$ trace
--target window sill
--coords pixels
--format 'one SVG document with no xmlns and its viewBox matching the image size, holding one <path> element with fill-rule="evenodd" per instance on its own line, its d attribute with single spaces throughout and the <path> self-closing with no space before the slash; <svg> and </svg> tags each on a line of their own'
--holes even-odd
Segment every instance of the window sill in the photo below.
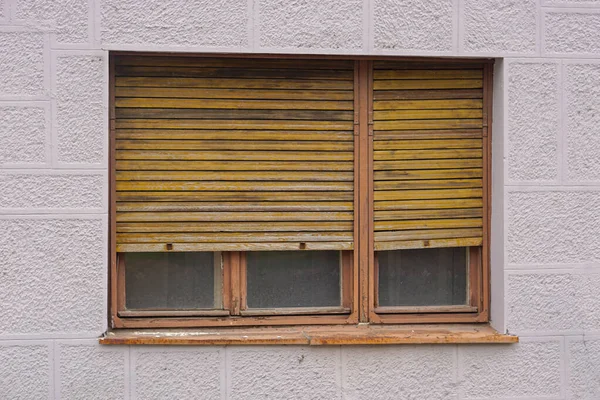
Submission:
<svg viewBox="0 0 600 400">
<path fill-rule="evenodd" d="M 390 344 L 435 344 L 518 343 L 519 337 L 500 333 L 486 324 L 421 325 L 359 325 L 315 327 L 316 326 L 237 328 L 184 329 L 137 329 L 125 329 L 109 331 L 99 339 L 100 344 L 113 345 L 228 345 L 351 345 Z"/>
</svg>

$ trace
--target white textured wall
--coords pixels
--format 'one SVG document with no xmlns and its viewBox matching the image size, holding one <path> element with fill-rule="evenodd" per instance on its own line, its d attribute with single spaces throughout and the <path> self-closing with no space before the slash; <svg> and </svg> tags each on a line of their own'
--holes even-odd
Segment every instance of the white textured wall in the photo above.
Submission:
<svg viewBox="0 0 600 400">
<path fill-rule="evenodd" d="M 0 0 L 0 399 L 513 399 L 600 399 L 600 0 Z M 350 347 L 154 347 L 98 346 L 97 337 L 106 330 L 107 288 L 107 50 L 393 55 L 480 56 L 500 58 L 496 79 L 494 137 L 493 321 L 496 327 L 521 336 L 520 345 Z"/>
</svg>

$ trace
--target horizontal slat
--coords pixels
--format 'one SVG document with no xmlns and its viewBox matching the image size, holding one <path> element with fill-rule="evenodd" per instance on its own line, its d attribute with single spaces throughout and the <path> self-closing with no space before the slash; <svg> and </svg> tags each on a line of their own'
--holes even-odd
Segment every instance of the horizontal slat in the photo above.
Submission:
<svg viewBox="0 0 600 400">
<path fill-rule="evenodd" d="M 236 212 L 232 211 L 230 212 L 117 212 L 116 221 L 118 222 L 179 222 L 183 221 L 192 222 L 234 222 L 267 221 L 353 221 L 353 212 L 341 212 L 337 211 L 331 212 Z"/>
<path fill-rule="evenodd" d="M 445 99 L 443 100 L 408 100 L 386 101 L 374 101 L 373 108 L 375 111 L 382 110 L 416 110 L 439 109 L 481 109 L 483 106 L 483 101 L 478 99 Z"/>
<path fill-rule="evenodd" d="M 117 119 L 115 123 L 115 129 L 126 129 L 128 128 L 137 129 L 208 129 L 212 130 L 219 129 L 231 129 L 236 130 L 240 129 L 275 130 L 338 130 L 345 131 L 352 130 L 354 125 L 352 121 L 321 121 L 299 120 L 229 120 L 209 119 L 205 120 L 191 119 Z M 461 126 L 460 121 L 469 121 L 467 120 L 452 120 L 452 124 L 447 122 L 446 124 Z"/>
<path fill-rule="evenodd" d="M 443 199 L 422 199 L 418 199 L 401 201 L 375 201 L 374 206 L 375 213 L 377 215 L 384 210 L 391 212 L 395 210 L 401 211 L 408 210 L 421 210 L 430 209 L 434 210 L 441 209 L 479 208 L 483 206 L 482 198 Z M 387 214 L 381 214 L 385 216 Z"/>
<path fill-rule="evenodd" d="M 385 242 L 379 241 L 375 242 L 374 247 L 376 251 L 396 250 L 405 249 L 434 248 L 459 247 L 481 246 L 483 242 L 482 237 L 476 237 L 472 238 L 466 237 L 467 238 L 445 239 L 422 240 L 404 241 L 389 241 Z"/>
<path fill-rule="evenodd" d="M 287 202 L 267 202 L 239 201 L 237 202 L 117 202 L 116 208 L 118 212 L 183 212 L 206 211 L 225 211 L 229 212 L 240 211 L 246 212 L 259 211 L 324 211 L 353 211 L 353 202 L 328 201 L 320 202 L 295 202 L 291 201 Z M 450 210 L 456 212 L 462 210 Z"/>
<path fill-rule="evenodd" d="M 374 171 L 374 181 L 397 180 L 407 180 L 430 179 L 456 179 L 481 178 L 483 173 L 482 168 L 465 168 L 463 169 L 450 169 L 428 170 L 404 170 L 382 171 Z"/>
<path fill-rule="evenodd" d="M 482 129 L 463 129 L 433 129 L 411 130 L 398 130 L 378 131 L 374 132 L 374 141 L 391 140 L 411 140 L 415 139 L 419 140 L 424 139 L 457 139 L 480 138 L 484 137 Z"/>
<path fill-rule="evenodd" d="M 202 88 L 263 89 L 324 90 L 353 90 L 353 81 L 349 80 L 345 81 L 329 80 L 291 80 L 255 79 L 223 79 L 201 78 L 180 78 L 158 77 L 115 77 L 115 86 L 153 87 L 165 87 L 172 88 L 179 87 Z"/>
<path fill-rule="evenodd" d="M 474 128 L 482 128 L 482 118 L 477 119 L 442 119 L 420 120 L 403 120 L 381 121 L 375 121 L 373 126 L 375 131 L 396 130 L 409 129 L 407 130 L 422 129 L 451 129 Z"/>
<path fill-rule="evenodd" d="M 116 191 L 158 191 L 162 190 L 167 191 L 353 191 L 353 182 L 255 182 L 233 181 L 127 181 L 116 181 Z"/>
<path fill-rule="evenodd" d="M 119 129 L 115 131 L 115 136 L 117 140 L 122 139 L 182 139 L 189 140 L 193 139 L 212 140 L 247 141 L 261 140 L 284 141 L 354 141 L 354 136 L 352 131 L 287 131 L 231 130 L 202 130 L 180 129 L 163 130 L 157 129 Z"/>
<path fill-rule="evenodd" d="M 166 192 L 162 191 L 142 192 L 116 192 L 116 201 L 140 201 L 144 202 L 149 201 L 195 201 L 206 202 L 229 201 L 303 201 L 352 201 L 354 197 L 354 193 L 350 191 L 320 192 L 259 192 L 255 191 L 241 192 Z"/>
<path fill-rule="evenodd" d="M 354 156 L 353 152 L 341 152 L 291 151 L 193 151 L 179 150 L 163 151 L 141 150 L 116 150 L 116 160 L 171 160 L 175 161 L 194 160 L 213 160 L 211 161 L 227 160 L 239 162 L 244 161 L 348 161 L 352 161 Z"/>
<path fill-rule="evenodd" d="M 353 77 L 353 71 L 349 70 L 298 69 L 264 68 L 255 68 L 250 64 L 245 68 L 218 67 L 194 66 L 190 65 L 182 66 L 133 66 L 117 65 L 115 68 L 115 76 L 122 76 L 145 77 L 186 77 L 203 78 L 224 79 L 229 78 L 240 79 L 270 79 L 274 80 L 279 79 L 283 80 L 292 79 L 314 79 L 351 80 Z"/>
<path fill-rule="evenodd" d="M 249 233 L 241 232 L 239 233 L 151 233 L 146 234 L 140 233 L 117 233 L 117 243 L 121 244 L 128 243 L 215 243 L 223 242 L 225 243 L 254 242 L 287 242 L 352 241 L 352 232 L 277 232 L 267 233 L 263 232 Z"/>
<path fill-rule="evenodd" d="M 374 121 L 401 120 L 418 120 L 422 119 L 427 120 L 448 119 L 475 118 L 482 118 L 482 109 L 438 109 L 434 110 L 392 110 L 374 111 Z"/>
<path fill-rule="evenodd" d="M 117 232 L 121 233 L 148 232 L 250 232 L 305 232 L 352 231 L 353 227 L 353 221 L 343 222 L 338 221 L 318 222 L 307 222 L 295 221 L 289 222 L 272 221 L 268 222 L 247 222 L 241 223 L 237 222 L 225 223 L 218 222 L 204 223 L 185 222 L 173 223 L 164 222 L 158 223 L 151 223 L 147 222 L 135 223 L 117 223 Z"/>
<path fill-rule="evenodd" d="M 373 96 L 375 102 L 386 100 L 417 100 L 421 99 L 425 100 L 448 99 L 482 99 L 483 95 L 483 89 L 442 89 L 424 90 L 412 89 L 410 90 L 380 90 L 374 91 Z"/>
<path fill-rule="evenodd" d="M 462 188 L 478 188 L 482 187 L 482 179 L 445 179 L 441 180 L 412 180 L 390 181 L 374 181 L 374 188 L 376 191 L 381 190 L 403 190 L 426 189 Z"/>
<path fill-rule="evenodd" d="M 121 150 L 143 149 L 154 150 L 214 150 L 237 151 L 251 151 L 258 150 L 265 151 L 269 150 L 282 151 L 290 150 L 303 151 L 353 151 L 355 145 L 351 142 L 345 141 L 341 142 L 335 141 L 234 141 L 212 140 L 133 140 L 126 139 L 122 140 L 116 140 L 116 149 Z"/>
<path fill-rule="evenodd" d="M 388 191 L 374 191 L 374 200 L 377 201 L 402 200 L 417 199 L 441 199 L 464 198 L 476 198 L 482 196 L 482 189 L 474 188 L 468 189 L 451 189 L 429 190 L 410 190 Z"/>
<path fill-rule="evenodd" d="M 175 88 L 161 87 L 157 88 L 149 87 L 115 87 L 115 94 L 116 98 L 123 97 L 160 98 L 212 99 L 262 99 L 299 100 L 353 100 L 354 94 L 351 90 L 340 91 L 332 90 L 284 90 L 272 89 L 268 90 L 252 89 L 213 89 L 191 88 Z"/>
<path fill-rule="evenodd" d="M 468 228 L 477 228 L 482 226 L 482 218 L 457 218 L 455 219 L 443 219 L 437 220 L 433 219 L 429 220 L 409 220 L 387 221 L 376 221 L 374 225 L 375 231 L 395 231 L 404 230 L 427 229 L 445 229 Z"/>
<path fill-rule="evenodd" d="M 305 59 L 263 58 L 243 58 L 223 57 L 213 58 L 209 57 L 171 56 L 140 56 L 120 55 L 116 57 L 116 62 L 121 65 L 160 66 L 184 66 L 207 67 L 232 67 L 246 68 L 250 67 L 257 68 L 290 68 L 295 69 L 300 67 L 314 69 L 353 69 L 354 65 L 354 61 L 350 60 Z"/>
<path fill-rule="evenodd" d="M 428 140 L 380 140 L 374 141 L 373 147 L 375 151 L 382 150 L 392 150 L 396 149 L 400 150 L 405 149 L 451 149 L 482 148 L 482 139 L 450 139 Z"/>
<path fill-rule="evenodd" d="M 172 246 L 168 249 L 166 243 L 117 244 L 116 249 L 117 252 L 163 252 L 170 251 L 177 252 L 200 251 L 246 251 L 293 250 L 352 250 L 354 246 L 352 240 L 347 241 L 315 242 L 274 242 L 220 243 L 168 243 Z"/>
<path fill-rule="evenodd" d="M 479 158 L 483 155 L 482 149 L 446 149 L 442 150 L 438 149 L 430 149 L 426 150 L 386 150 L 374 151 L 374 162 L 386 160 L 406 160 L 429 159 L 461 159 Z"/>
<path fill-rule="evenodd" d="M 116 181 L 175 181 L 179 180 L 188 181 L 298 181 L 300 180 L 308 182 L 317 181 L 353 181 L 355 175 L 351 172 L 330 172 L 308 171 L 297 171 L 283 172 L 279 171 L 261 172 L 237 171 L 208 171 L 204 172 L 192 171 L 183 171 L 179 172 L 175 171 L 116 171 Z"/>
<path fill-rule="evenodd" d="M 179 170 L 212 171 L 353 171 L 353 163 L 351 162 L 304 161 L 279 161 L 275 162 L 263 161 L 258 162 L 254 161 L 238 161 L 234 162 L 224 161 L 162 161 L 154 160 L 148 161 L 130 160 L 116 160 L 116 170 L 156 170 L 175 171 Z"/>
<path fill-rule="evenodd" d="M 376 242 L 395 241 L 402 241 L 424 239 L 445 239 L 468 238 L 482 237 L 482 228 L 464 228 L 462 229 L 434 229 L 399 231 L 391 231 L 375 232 L 374 237 Z"/>
<path fill-rule="evenodd" d="M 374 168 L 376 171 L 381 170 L 414 170 L 437 169 L 475 168 L 482 168 L 482 158 L 477 158 L 475 159 L 463 159 L 421 160 L 414 160 L 388 161 L 378 161 L 374 163 Z"/>
<path fill-rule="evenodd" d="M 422 80 L 416 79 L 414 80 L 374 80 L 373 85 L 374 90 L 395 90 L 402 89 L 400 90 L 415 89 L 461 89 L 482 88 L 482 79 L 450 79 Z"/>
<path fill-rule="evenodd" d="M 432 219 L 461 218 L 471 218 L 482 217 L 482 207 L 477 208 L 451 209 L 412 210 L 390 211 L 385 211 L 375 210 L 374 215 L 374 221 L 403 220 Z"/>
<path fill-rule="evenodd" d="M 479 69 L 449 70 L 432 70 L 412 69 L 414 70 L 406 69 L 402 70 L 396 69 L 391 69 L 387 70 L 383 69 L 375 69 L 373 73 L 374 80 L 403 79 L 482 79 L 483 75 L 483 71 Z"/>
<path fill-rule="evenodd" d="M 222 120 L 287 120 L 332 121 L 348 121 L 353 120 L 354 115 L 352 111 L 335 111 L 313 110 L 290 109 L 284 110 L 264 110 L 224 109 L 204 109 L 148 108 L 116 108 L 116 117 L 120 119 L 179 119 Z M 248 123 L 251 121 L 244 121 Z"/>
<path fill-rule="evenodd" d="M 279 100 L 262 100 L 258 96 L 253 99 L 245 100 L 233 100 L 189 99 L 165 98 L 117 98 L 114 105 L 118 108 L 130 108 L 187 109 L 233 109 L 276 110 L 353 110 L 353 101 L 331 101 Z"/>
</svg>

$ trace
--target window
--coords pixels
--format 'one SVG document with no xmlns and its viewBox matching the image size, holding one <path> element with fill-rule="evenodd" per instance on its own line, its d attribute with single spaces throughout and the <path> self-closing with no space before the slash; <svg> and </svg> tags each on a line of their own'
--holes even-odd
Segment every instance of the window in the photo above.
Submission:
<svg viewBox="0 0 600 400">
<path fill-rule="evenodd" d="M 115 328 L 304 325 L 486 322 L 488 318 L 489 203 L 491 79 L 492 63 L 480 60 L 383 59 L 379 60 L 264 58 L 111 54 L 111 241 L 111 318 Z"/>
</svg>

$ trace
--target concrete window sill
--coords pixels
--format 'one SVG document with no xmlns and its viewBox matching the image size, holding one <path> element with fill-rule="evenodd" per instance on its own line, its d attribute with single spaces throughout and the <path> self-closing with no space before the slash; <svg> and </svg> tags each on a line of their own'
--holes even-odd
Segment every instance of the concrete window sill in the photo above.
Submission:
<svg viewBox="0 0 600 400">
<path fill-rule="evenodd" d="M 234 345 L 350 345 L 393 344 L 423 344 L 496 343 L 501 344 L 518 343 L 518 337 L 499 333 L 487 324 L 420 325 L 374 325 L 362 324 L 360 325 L 315 327 L 316 326 L 303 326 L 268 328 L 263 327 L 249 328 L 172 329 L 122 329 L 109 331 L 99 339 L 100 344 L 113 345 Z"/>
</svg>

